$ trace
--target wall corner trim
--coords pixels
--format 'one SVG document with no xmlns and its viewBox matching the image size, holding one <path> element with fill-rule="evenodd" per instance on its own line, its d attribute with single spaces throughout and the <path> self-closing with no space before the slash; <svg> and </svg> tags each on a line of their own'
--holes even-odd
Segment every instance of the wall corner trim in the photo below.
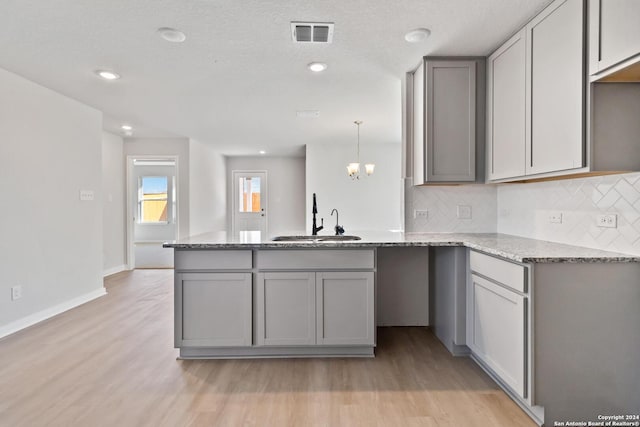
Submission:
<svg viewBox="0 0 640 427">
<path fill-rule="evenodd" d="M 123 265 L 119 265 L 103 270 L 103 277 L 106 277 L 110 275 L 118 273 L 123 271 L 130 270 L 129 266 L 125 264 L 121 264 Z"/>
<path fill-rule="evenodd" d="M 98 298 L 107 294 L 105 287 L 101 287 L 89 293 L 88 293 L 32 314 L 0 327 L 0 338 L 2 338 L 12 334 L 62 313 L 76 307 Z"/>
</svg>

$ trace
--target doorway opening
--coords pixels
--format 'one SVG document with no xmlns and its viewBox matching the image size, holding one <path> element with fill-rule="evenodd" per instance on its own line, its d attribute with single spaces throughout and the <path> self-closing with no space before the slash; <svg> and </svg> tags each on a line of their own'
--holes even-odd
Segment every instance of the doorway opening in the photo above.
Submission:
<svg viewBox="0 0 640 427">
<path fill-rule="evenodd" d="M 127 201 L 127 223 L 128 263 L 133 268 L 173 268 L 173 252 L 162 247 L 163 242 L 177 240 L 178 222 L 177 195 L 178 191 L 177 178 L 177 157 L 170 157 L 128 156 Z"/>
<path fill-rule="evenodd" d="M 245 231 L 260 231 L 262 236 L 266 236 L 268 227 L 267 216 L 267 171 L 232 171 L 232 178 L 233 185 L 232 196 L 233 201 L 232 206 L 232 231 L 235 236 L 240 232 Z"/>
</svg>

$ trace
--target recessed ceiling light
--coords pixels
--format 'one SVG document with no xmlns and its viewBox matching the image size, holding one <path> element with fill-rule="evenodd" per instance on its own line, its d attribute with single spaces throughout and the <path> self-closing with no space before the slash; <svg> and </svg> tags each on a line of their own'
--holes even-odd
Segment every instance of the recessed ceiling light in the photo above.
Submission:
<svg viewBox="0 0 640 427">
<path fill-rule="evenodd" d="M 112 71 L 106 70 L 96 70 L 95 73 L 100 77 L 106 80 L 116 80 L 120 78 L 121 77 L 119 74 Z"/>
<path fill-rule="evenodd" d="M 264 150 L 261 150 L 260 149 L 259 154 L 263 155 L 266 154 L 266 151 Z"/>
<path fill-rule="evenodd" d="M 157 31 L 163 39 L 169 42 L 176 43 L 180 43 L 186 41 L 186 35 L 182 32 L 178 30 L 172 28 L 166 27 L 161 27 Z"/>
<path fill-rule="evenodd" d="M 327 64 L 318 62 L 313 62 L 308 64 L 308 67 L 311 71 L 316 72 L 321 72 L 327 69 Z"/>
<path fill-rule="evenodd" d="M 429 29 L 423 28 L 418 28 L 413 30 L 406 33 L 404 37 L 406 41 L 412 43 L 416 43 L 421 42 L 425 40 L 430 36 L 431 32 Z"/>
<path fill-rule="evenodd" d="M 127 131 L 131 131 L 133 129 L 131 125 L 123 124 L 121 127 L 121 129 Z"/>
</svg>

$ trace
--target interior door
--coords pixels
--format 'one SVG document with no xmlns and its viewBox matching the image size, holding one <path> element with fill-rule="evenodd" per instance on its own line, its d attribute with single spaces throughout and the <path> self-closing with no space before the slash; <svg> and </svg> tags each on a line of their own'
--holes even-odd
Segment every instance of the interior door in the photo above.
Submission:
<svg viewBox="0 0 640 427">
<path fill-rule="evenodd" d="M 233 171 L 233 178 L 234 187 L 233 196 L 233 232 L 236 233 L 243 231 L 259 231 L 265 236 L 267 232 L 267 212 L 266 208 L 267 200 L 267 175 L 265 171 Z"/>
<path fill-rule="evenodd" d="M 133 163 L 133 178 L 129 184 L 133 186 L 132 190 L 133 222 L 133 234 L 135 249 L 135 268 L 168 268 L 173 267 L 171 252 L 161 247 L 163 242 L 176 239 L 176 166 L 174 160 L 141 160 L 135 159 Z"/>
</svg>

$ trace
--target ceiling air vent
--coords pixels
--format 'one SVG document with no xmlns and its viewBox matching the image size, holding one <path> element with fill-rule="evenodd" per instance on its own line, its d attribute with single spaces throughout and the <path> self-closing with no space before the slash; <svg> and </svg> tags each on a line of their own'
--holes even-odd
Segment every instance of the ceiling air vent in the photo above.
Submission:
<svg viewBox="0 0 640 427">
<path fill-rule="evenodd" d="M 333 37 L 334 23 L 321 23 L 299 22 L 291 22 L 291 29 L 293 41 L 297 43 L 331 43 Z"/>
</svg>

